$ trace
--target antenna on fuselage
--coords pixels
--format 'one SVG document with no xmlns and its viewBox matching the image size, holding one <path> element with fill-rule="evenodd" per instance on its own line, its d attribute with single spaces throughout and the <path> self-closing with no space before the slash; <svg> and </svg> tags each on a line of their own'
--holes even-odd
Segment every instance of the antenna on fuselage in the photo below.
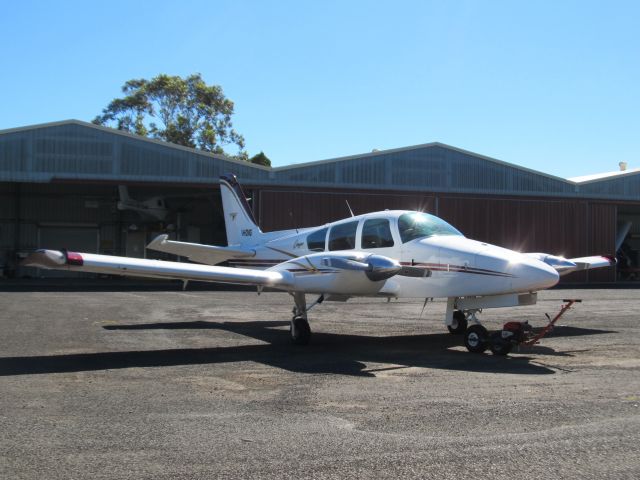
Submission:
<svg viewBox="0 0 640 480">
<path fill-rule="evenodd" d="M 289 215 L 291 219 L 292 223 L 293 221 L 293 211 L 291 210 L 289 210 Z M 295 227 L 296 233 L 298 233 L 298 227 Z"/>
<path fill-rule="evenodd" d="M 345 199 L 346 204 L 351 215 L 351 217 L 354 217 L 355 216 L 349 204 L 348 200 Z"/>
</svg>

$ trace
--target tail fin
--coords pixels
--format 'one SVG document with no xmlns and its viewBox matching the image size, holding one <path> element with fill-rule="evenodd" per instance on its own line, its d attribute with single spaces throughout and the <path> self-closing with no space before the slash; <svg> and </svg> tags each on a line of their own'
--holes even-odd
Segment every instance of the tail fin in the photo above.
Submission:
<svg viewBox="0 0 640 480">
<path fill-rule="evenodd" d="M 118 185 L 119 196 L 119 200 L 122 202 L 127 202 L 125 201 L 131 200 L 130 199 L 127 186 L 123 185 Z"/>
<path fill-rule="evenodd" d="M 226 229 L 228 245 L 247 245 L 255 243 L 262 234 L 249 205 L 246 197 L 235 175 L 231 174 L 227 174 L 220 177 L 220 185 Z"/>
</svg>

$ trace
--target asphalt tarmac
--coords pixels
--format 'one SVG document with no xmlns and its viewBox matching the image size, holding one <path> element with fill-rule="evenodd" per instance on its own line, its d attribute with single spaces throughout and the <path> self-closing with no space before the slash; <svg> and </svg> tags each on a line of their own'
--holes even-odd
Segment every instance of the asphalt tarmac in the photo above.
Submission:
<svg viewBox="0 0 640 480">
<path fill-rule="evenodd" d="M 538 345 L 504 357 L 466 352 L 461 337 L 447 334 L 442 323 L 445 302 L 428 303 L 420 319 L 422 302 L 361 299 L 344 303 L 325 303 L 311 311 L 312 344 L 304 347 L 289 344 L 288 322 L 292 304 L 288 294 L 235 292 L 0 292 L 0 477 L 10 479 L 154 478 L 358 478 L 495 478 L 640 479 L 640 325 L 638 311 L 639 290 L 555 290 L 541 293 L 538 305 L 516 309 L 485 310 L 480 319 L 492 329 L 516 315 L 540 327 L 546 320 L 543 313 L 555 314 L 564 298 L 581 298 L 585 301 L 569 310 L 551 336 Z"/>
</svg>

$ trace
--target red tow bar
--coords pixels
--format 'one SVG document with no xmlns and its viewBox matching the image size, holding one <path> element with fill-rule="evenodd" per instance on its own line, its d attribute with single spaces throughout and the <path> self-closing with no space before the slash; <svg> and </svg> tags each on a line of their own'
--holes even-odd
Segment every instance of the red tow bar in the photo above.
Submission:
<svg viewBox="0 0 640 480">
<path fill-rule="evenodd" d="M 528 340 L 521 343 L 522 345 L 531 346 L 535 344 L 549 332 L 553 329 L 554 324 L 559 320 L 566 311 L 570 309 L 573 304 L 582 302 L 582 299 L 563 299 L 564 304 L 561 308 L 557 315 L 536 335 Z"/>
</svg>

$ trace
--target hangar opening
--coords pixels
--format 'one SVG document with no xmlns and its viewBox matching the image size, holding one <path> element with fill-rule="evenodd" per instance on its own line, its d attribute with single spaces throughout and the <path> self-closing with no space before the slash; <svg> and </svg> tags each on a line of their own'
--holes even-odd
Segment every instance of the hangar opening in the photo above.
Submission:
<svg viewBox="0 0 640 480">
<path fill-rule="evenodd" d="M 616 240 L 617 276 L 617 280 L 636 282 L 640 281 L 640 207 L 631 205 L 623 205 L 618 207 Z"/>
<path fill-rule="evenodd" d="M 79 184 L 56 183 L 52 184 L 20 184 L 12 189 L 10 201 L 13 205 L 12 209 L 15 237 L 9 245 L 4 241 L 5 253 L 4 274 L 10 276 L 17 268 L 12 254 L 40 248 L 50 248 L 122 256 L 176 260 L 174 256 L 146 249 L 147 244 L 159 234 L 168 234 L 170 239 L 196 243 L 225 244 L 226 240 L 219 187 L 215 185 L 207 188 L 179 188 L 167 186 Z M 21 276 L 41 278 L 86 276 L 90 275 L 52 270 L 36 269 L 27 267 L 17 274 Z"/>
</svg>

